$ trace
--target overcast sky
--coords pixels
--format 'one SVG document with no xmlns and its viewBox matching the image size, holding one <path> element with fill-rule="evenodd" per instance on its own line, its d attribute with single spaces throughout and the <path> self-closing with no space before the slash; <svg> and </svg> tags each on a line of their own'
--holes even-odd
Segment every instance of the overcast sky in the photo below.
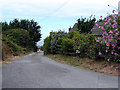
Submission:
<svg viewBox="0 0 120 90">
<path fill-rule="evenodd" d="M 100 16 L 104 16 L 103 17 L 107 16 L 107 13 L 111 13 L 113 9 L 117 8 L 118 6 L 118 1 L 120 1 L 120 0 L 0 0 L 0 19 L 1 21 L 5 21 L 10 22 L 8 21 L 15 19 L 13 18 L 24 19 L 29 19 L 29 20 L 33 19 L 38 22 L 39 25 L 41 26 L 42 40 L 49 36 L 49 33 L 52 29 L 53 31 L 57 31 L 60 29 L 65 31 L 69 31 L 68 30 L 69 27 L 75 25 L 73 24 L 77 22 L 76 20 L 82 16 L 83 17 L 88 17 L 91 15 L 95 15 L 95 16 L 98 20 Z M 43 42 L 41 41 L 37 44 L 41 44 Z M 111 6 L 109 7 L 108 8 L 108 3 Z"/>
</svg>

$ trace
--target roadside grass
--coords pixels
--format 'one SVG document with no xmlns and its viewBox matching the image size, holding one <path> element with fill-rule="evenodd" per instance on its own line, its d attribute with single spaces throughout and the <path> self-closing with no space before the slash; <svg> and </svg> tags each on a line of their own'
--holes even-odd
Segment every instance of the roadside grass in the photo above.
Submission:
<svg viewBox="0 0 120 90">
<path fill-rule="evenodd" d="M 62 63 L 71 65 L 77 67 L 83 68 L 84 69 L 91 70 L 95 72 L 97 72 L 113 75 L 118 76 L 119 75 L 118 70 L 119 72 L 119 64 L 117 63 L 112 62 L 108 63 L 107 61 L 101 60 L 94 60 L 86 58 L 81 58 L 74 56 L 58 55 L 60 54 L 56 55 L 48 54 L 50 55 L 44 55 L 52 59 Z"/>
</svg>

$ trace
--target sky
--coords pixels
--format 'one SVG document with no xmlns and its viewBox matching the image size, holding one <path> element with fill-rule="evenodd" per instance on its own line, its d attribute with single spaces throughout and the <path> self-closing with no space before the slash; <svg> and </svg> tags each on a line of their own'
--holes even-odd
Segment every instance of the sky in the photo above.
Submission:
<svg viewBox="0 0 120 90">
<path fill-rule="evenodd" d="M 120 0 L 0 0 L 0 21 L 6 21 L 8 22 L 16 18 L 19 19 L 27 19 L 31 20 L 32 19 L 37 22 L 41 27 L 41 32 L 42 36 L 41 40 L 36 44 L 41 45 L 42 45 L 44 40 L 49 34 L 52 31 L 56 31 L 61 30 L 67 32 L 68 32 L 68 29 L 70 26 L 73 27 L 73 25 L 78 21 L 76 20 L 82 17 L 87 17 L 87 18 L 91 16 L 92 15 L 96 15 L 94 16 L 98 19 L 100 19 L 100 16 L 104 16 L 103 17 L 107 16 L 107 15 L 112 13 L 112 10 L 118 8 L 118 3 Z M 110 5 L 110 7 L 107 6 Z"/>
</svg>

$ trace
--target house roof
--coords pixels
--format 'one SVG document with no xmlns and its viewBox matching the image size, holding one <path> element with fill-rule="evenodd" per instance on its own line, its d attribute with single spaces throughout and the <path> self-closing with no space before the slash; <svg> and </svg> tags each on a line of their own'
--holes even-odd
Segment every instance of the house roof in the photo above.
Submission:
<svg viewBox="0 0 120 90">
<path fill-rule="evenodd" d="M 104 26 L 104 23 L 100 22 L 96 22 L 96 23 L 92 29 L 91 30 L 92 34 L 98 35 L 102 35 L 103 31 L 102 33 L 102 29 L 101 29 L 97 26 L 95 25 L 98 24 L 100 26 Z M 69 31 L 69 32 L 74 31 L 75 31 L 75 27 L 77 24 L 76 22 L 72 28 L 70 26 Z"/>
<path fill-rule="evenodd" d="M 74 31 L 75 31 L 75 27 L 77 24 L 76 22 L 72 28 L 70 26 L 69 31 L 69 32 Z"/>
<path fill-rule="evenodd" d="M 98 24 L 99 26 L 103 26 L 105 24 L 101 22 L 97 22 L 91 30 L 92 32 L 92 34 L 101 35 L 102 35 L 103 31 L 102 33 L 102 29 L 98 28 L 99 27 L 95 25 Z"/>
</svg>

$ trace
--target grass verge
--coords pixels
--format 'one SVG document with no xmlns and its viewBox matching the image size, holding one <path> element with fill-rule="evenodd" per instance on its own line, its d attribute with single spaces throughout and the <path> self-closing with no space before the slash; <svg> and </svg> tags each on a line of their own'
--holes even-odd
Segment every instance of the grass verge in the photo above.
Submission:
<svg viewBox="0 0 120 90">
<path fill-rule="evenodd" d="M 54 55 L 50 54 L 48 55 L 44 55 L 52 59 L 62 63 L 67 64 L 78 67 L 83 68 L 89 70 L 91 70 L 97 72 L 108 74 L 117 76 L 120 74 L 118 73 L 120 69 L 119 70 L 119 66 L 120 64 L 112 62 L 108 63 L 107 61 L 101 60 L 94 60 L 86 58 L 81 58 L 73 56 L 59 55 Z"/>
</svg>

